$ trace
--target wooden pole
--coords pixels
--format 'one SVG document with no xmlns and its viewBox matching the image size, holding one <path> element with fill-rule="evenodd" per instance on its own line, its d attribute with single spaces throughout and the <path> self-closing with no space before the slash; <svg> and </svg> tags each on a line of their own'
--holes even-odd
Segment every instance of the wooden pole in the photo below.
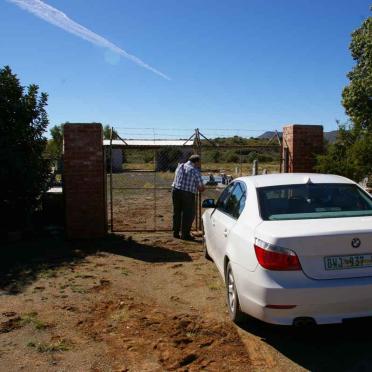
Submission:
<svg viewBox="0 0 372 372">
<path fill-rule="evenodd" d="M 110 134 L 110 213 L 111 225 L 110 223 L 111 228 L 111 232 L 114 232 L 114 227 L 113 208 L 113 185 L 112 166 L 112 160 L 113 162 L 112 153 L 112 149 L 113 131 L 113 127 L 111 127 Z"/>
</svg>

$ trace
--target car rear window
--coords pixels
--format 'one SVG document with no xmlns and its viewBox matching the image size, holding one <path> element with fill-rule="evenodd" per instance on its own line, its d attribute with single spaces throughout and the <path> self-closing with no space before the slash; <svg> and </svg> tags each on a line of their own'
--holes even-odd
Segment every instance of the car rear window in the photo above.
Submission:
<svg viewBox="0 0 372 372">
<path fill-rule="evenodd" d="M 261 215 L 262 219 L 267 220 L 317 219 L 326 218 L 351 217 L 364 216 L 372 216 L 372 198 L 365 192 L 355 185 L 351 184 L 314 184 L 313 183 L 298 185 L 284 185 L 268 187 L 263 187 L 257 189 Z"/>
</svg>

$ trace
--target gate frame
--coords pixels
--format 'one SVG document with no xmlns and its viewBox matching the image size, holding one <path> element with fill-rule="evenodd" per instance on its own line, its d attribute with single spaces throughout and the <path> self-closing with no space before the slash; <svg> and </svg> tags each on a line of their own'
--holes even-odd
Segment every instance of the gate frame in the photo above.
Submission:
<svg viewBox="0 0 372 372">
<path fill-rule="evenodd" d="M 113 147 L 117 148 L 119 147 L 123 149 L 127 148 L 134 149 L 139 149 L 154 150 L 154 167 L 156 163 L 155 155 L 156 157 L 156 150 L 168 147 L 167 145 L 160 145 L 155 143 L 155 141 L 170 141 L 168 140 L 156 139 L 152 145 L 132 145 L 128 142 L 131 140 L 124 140 L 115 130 L 115 134 L 121 142 L 121 145 L 113 144 L 113 140 L 114 127 L 111 127 L 110 134 L 109 146 L 110 158 L 110 170 L 109 174 L 110 186 L 110 231 L 114 233 L 115 232 L 144 232 L 167 231 L 171 231 L 171 228 L 164 229 L 156 228 L 157 205 L 156 190 L 168 190 L 172 187 L 156 187 L 156 169 L 147 172 L 154 173 L 154 185 L 153 190 L 155 211 L 154 212 L 154 229 L 135 229 L 115 230 L 114 226 L 113 199 L 113 189 L 134 189 L 129 187 L 121 188 L 117 188 L 113 187 L 113 182 L 112 151 Z M 183 145 L 169 145 L 169 147 L 178 148 L 188 148 L 192 149 L 194 154 L 198 154 L 198 148 L 197 143 L 195 139 L 196 132 L 186 140 L 182 139 L 178 141 L 183 141 Z M 192 141 L 192 144 L 188 144 Z"/>
<path fill-rule="evenodd" d="M 114 226 L 113 199 L 113 189 L 117 189 L 113 185 L 113 164 L 112 153 L 113 147 L 118 148 L 118 147 L 122 148 L 141 149 L 145 148 L 150 150 L 154 149 L 154 156 L 156 155 L 156 150 L 159 149 L 166 148 L 166 145 L 156 145 L 155 141 L 166 141 L 160 139 L 154 140 L 154 144 L 144 146 L 127 144 L 130 140 L 124 140 L 111 126 L 109 143 L 110 163 L 109 181 L 110 185 L 110 230 L 112 233 L 117 232 L 144 232 L 167 231 L 171 231 L 171 227 L 166 229 L 160 229 L 156 228 L 156 210 L 157 212 L 156 193 L 156 189 L 170 189 L 170 187 L 156 187 L 156 181 L 154 184 L 154 205 L 155 209 L 154 214 L 154 229 L 137 229 L 115 230 Z M 182 148 L 185 146 L 189 146 L 193 148 L 193 152 L 201 157 L 201 172 L 202 170 L 202 150 L 214 148 L 217 149 L 239 149 L 240 151 L 243 149 L 255 150 L 260 149 L 282 149 L 282 143 L 276 130 L 273 137 L 264 145 L 222 145 L 217 143 L 203 135 L 197 127 L 190 137 L 184 141 L 183 145 L 171 145 L 168 147 Z M 202 196 L 200 192 L 198 192 L 195 201 L 195 208 L 196 212 L 194 224 L 195 230 L 200 232 L 202 228 Z M 121 145 L 113 144 L 113 133 L 115 132 L 115 134 L 121 142 Z M 239 154 L 240 176 L 242 176 L 242 154 Z M 282 172 L 282 165 L 283 161 L 282 156 L 282 151 L 280 151 L 280 172 Z M 274 138 L 278 138 L 278 144 L 269 144 Z M 148 171 L 154 173 L 154 181 L 155 181 L 157 172 L 155 169 L 152 171 Z M 192 140 L 192 145 L 187 144 Z M 122 189 L 131 189 L 129 188 L 119 188 Z M 154 157 L 154 166 L 156 162 Z"/>
</svg>

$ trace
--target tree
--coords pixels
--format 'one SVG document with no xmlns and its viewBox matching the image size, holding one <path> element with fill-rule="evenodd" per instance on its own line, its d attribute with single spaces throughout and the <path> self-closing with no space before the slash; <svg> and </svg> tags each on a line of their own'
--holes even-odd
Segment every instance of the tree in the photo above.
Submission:
<svg viewBox="0 0 372 372">
<path fill-rule="evenodd" d="M 363 21 L 363 25 L 352 33 L 352 40 L 350 46 L 352 56 L 356 63 L 352 71 L 347 74 L 350 81 L 349 85 L 344 88 L 342 95 L 342 103 L 345 108 L 346 112 L 351 119 L 354 125 L 354 129 L 359 131 L 366 130 L 372 133 L 372 16 Z"/>
<path fill-rule="evenodd" d="M 8 65 L 0 70 L 0 180 L 0 207 L 3 220 L 1 229 L 7 231 L 11 228 L 23 227 L 33 211 L 42 192 L 47 189 L 49 176 L 49 162 L 43 157 L 46 141 L 44 134 L 48 124 L 48 118 L 45 108 L 47 104 L 47 93 L 39 93 L 38 85 L 32 84 L 26 88 L 20 85 L 19 79 L 12 72 Z"/>
<path fill-rule="evenodd" d="M 225 159 L 228 162 L 236 163 L 239 162 L 239 156 L 236 152 L 236 150 L 230 150 L 226 152 Z"/>
<path fill-rule="evenodd" d="M 321 172 L 328 173 L 337 173 L 353 179 L 358 182 L 365 177 L 372 174 L 372 17 L 368 17 L 359 28 L 352 33 L 352 38 L 350 46 L 351 54 L 356 63 L 353 69 L 347 74 L 350 81 L 349 85 L 345 87 L 342 93 L 342 103 L 348 116 L 350 117 L 350 123 L 339 126 L 339 132 L 338 137 L 335 143 L 328 146 L 326 154 L 319 156 L 316 169 Z"/>
<path fill-rule="evenodd" d="M 63 126 L 69 122 L 56 125 L 50 129 L 51 140 L 49 138 L 46 148 L 46 152 L 48 156 L 53 159 L 60 159 L 62 155 L 63 147 Z M 111 129 L 110 125 L 106 125 L 103 129 L 103 135 L 104 139 L 110 139 Z M 113 129 L 113 140 L 118 138 L 117 132 Z"/>
<path fill-rule="evenodd" d="M 221 159 L 221 155 L 220 151 L 216 150 L 215 150 L 210 154 L 210 158 L 213 163 L 219 163 Z"/>
<path fill-rule="evenodd" d="M 119 139 L 119 137 L 117 131 L 110 126 L 109 125 L 105 125 L 103 128 L 103 139 L 106 140 L 110 140 L 111 134 L 111 129 L 112 131 L 112 139 Z M 106 147 L 106 168 L 108 172 L 110 169 L 110 165 L 111 161 L 110 158 L 110 154 L 109 147 Z M 122 159 L 123 163 L 127 161 L 127 158 L 126 153 L 123 148 L 122 153 Z"/>
<path fill-rule="evenodd" d="M 59 124 L 61 125 L 56 125 L 50 129 L 51 140 L 48 140 L 46 148 L 46 152 L 50 158 L 55 159 L 60 159 L 62 155 L 63 147 L 63 128 L 64 124 Z"/>
<path fill-rule="evenodd" d="M 104 139 L 109 140 L 111 135 L 111 127 L 109 125 L 105 125 L 103 128 L 103 135 Z M 118 134 L 114 128 L 112 135 L 113 139 L 119 139 Z"/>
<path fill-rule="evenodd" d="M 181 150 L 179 148 L 175 147 L 166 147 L 168 148 L 163 148 L 156 152 L 156 170 L 159 171 L 175 171 L 179 162 L 183 161 L 183 154 Z"/>
</svg>

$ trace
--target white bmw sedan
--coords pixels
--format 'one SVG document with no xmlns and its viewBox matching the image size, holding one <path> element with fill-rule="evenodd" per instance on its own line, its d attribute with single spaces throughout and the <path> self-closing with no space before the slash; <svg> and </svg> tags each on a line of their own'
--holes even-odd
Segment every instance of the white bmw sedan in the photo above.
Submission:
<svg viewBox="0 0 372 372">
<path fill-rule="evenodd" d="M 341 176 L 316 174 L 274 174 L 239 178 L 227 186 L 216 202 L 212 199 L 204 200 L 203 205 L 206 210 L 202 216 L 206 257 L 212 258 L 225 281 L 229 313 L 233 321 L 240 322 L 245 313 L 269 323 L 287 325 L 300 325 L 338 323 L 350 318 L 372 316 L 372 197 L 352 181 Z"/>
</svg>

